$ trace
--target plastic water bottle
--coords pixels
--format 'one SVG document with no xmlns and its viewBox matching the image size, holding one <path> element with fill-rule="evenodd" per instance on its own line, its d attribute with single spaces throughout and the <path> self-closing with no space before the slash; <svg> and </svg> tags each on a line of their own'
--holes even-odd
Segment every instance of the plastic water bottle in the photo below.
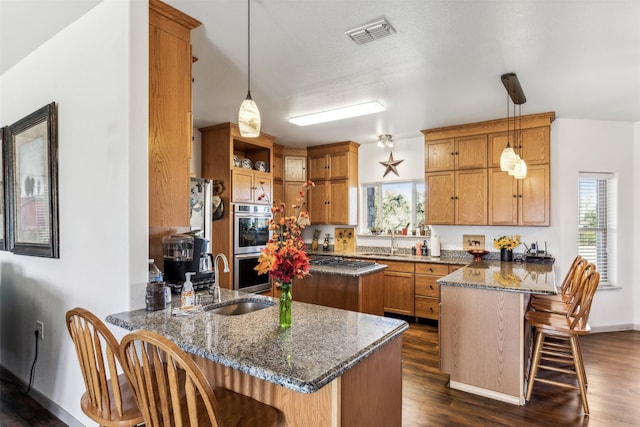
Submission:
<svg viewBox="0 0 640 427">
<path fill-rule="evenodd" d="M 149 266 L 148 281 L 149 283 L 158 282 L 162 282 L 163 280 L 163 275 L 159 268 L 155 265 L 154 260 L 155 259 L 150 259 L 148 260 Z"/>
</svg>

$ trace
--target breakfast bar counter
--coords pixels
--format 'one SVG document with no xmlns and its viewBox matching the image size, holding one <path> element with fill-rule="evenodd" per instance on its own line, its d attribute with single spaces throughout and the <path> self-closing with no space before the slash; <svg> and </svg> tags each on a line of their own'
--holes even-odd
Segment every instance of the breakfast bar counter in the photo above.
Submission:
<svg viewBox="0 0 640 427">
<path fill-rule="evenodd" d="M 439 326 L 441 371 L 451 374 L 449 387 L 523 406 L 532 337 L 524 318 L 531 294 L 556 294 L 555 279 L 551 264 L 522 264 L 494 261 L 474 262 L 438 280 L 440 287 L 440 319 Z"/>
<path fill-rule="evenodd" d="M 402 404 L 402 370 L 401 365 L 402 333 L 409 327 L 405 321 L 298 302 L 293 303 L 293 326 L 287 330 L 278 327 L 278 302 L 274 299 L 221 288 L 222 302 L 212 305 L 210 294 L 203 294 L 200 301 L 204 309 L 192 313 L 176 315 L 169 308 L 154 312 L 139 310 L 109 315 L 105 321 L 128 330 L 145 329 L 157 332 L 170 339 L 191 354 L 212 384 L 239 392 L 278 408 L 284 415 L 284 425 L 336 426 L 341 425 L 400 425 Z M 262 302 L 273 305 L 253 312 L 234 316 L 215 314 L 207 308 L 246 300 Z M 174 296 L 174 303 L 178 304 L 179 298 Z"/>
</svg>

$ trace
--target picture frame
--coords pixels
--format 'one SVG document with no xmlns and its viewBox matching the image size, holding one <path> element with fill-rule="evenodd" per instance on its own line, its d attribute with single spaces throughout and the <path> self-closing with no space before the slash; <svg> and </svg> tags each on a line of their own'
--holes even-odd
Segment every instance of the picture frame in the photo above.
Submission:
<svg viewBox="0 0 640 427">
<path fill-rule="evenodd" d="M 55 103 L 51 103 L 41 108 L 8 127 L 7 138 L 9 152 L 7 157 L 9 174 L 7 181 L 9 206 L 11 214 L 10 225 L 11 238 L 8 246 L 14 254 L 54 258 L 59 258 L 58 188 L 57 129 L 57 107 Z"/>
<path fill-rule="evenodd" d="M 485 248 L 485 235 L 471 235 L 463 234 L 463 250 L 467 251 L 470 250 L 479 250 L 477 249 L 484 250 Z"/>
<path fill-rule="evenodd" d="M 9 237 L 9 218 L 8 213 L 10 204 L 7 195 L 7 183 L 8 171 L 6 159 L 6 155 L 7 151 L 6 146 L 8 145 L 6 136 L 8 132 L 7 126 L 0 128 L 0 164 L 2 172 L 0 175 L 0 250 L 7 250 Z"/>
</svg>

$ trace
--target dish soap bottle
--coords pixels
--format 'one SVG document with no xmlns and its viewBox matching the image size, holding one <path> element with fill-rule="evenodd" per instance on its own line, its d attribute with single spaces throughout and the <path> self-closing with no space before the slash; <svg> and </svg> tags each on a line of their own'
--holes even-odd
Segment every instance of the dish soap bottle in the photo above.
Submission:
<svg viewBox="0 0 640 427">
<path fill-rule="evenodd" d="M 181 296 L 181 309 L 189 308 L 194 307 L 195 297 L 192 281 L 191 283 L 191 276 L 195 274 L 194 272 L 186 272 L 185 275 L 186 279 L 183 285 Z"/>
<path fill-rule="evenodd" d="M 323 244 L 323 251 L 329 251 L 329 243 L 330 235 L 327 233 L 325 236 L 325 238 Z"/>
</svg>

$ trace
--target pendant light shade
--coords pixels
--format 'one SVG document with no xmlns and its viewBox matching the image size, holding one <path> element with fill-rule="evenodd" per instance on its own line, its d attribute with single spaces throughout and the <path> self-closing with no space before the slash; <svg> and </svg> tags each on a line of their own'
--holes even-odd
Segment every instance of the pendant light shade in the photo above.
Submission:
<svg viewBox="0 0 640 427">
<path fill-rule="evenodd" d="M 248 46 L 247 50 L 248 76 L 247 84 L 248 88 L 246 99 L 242 103 L 239 110 L 238 119 L 238 125 L 241 136 L 246 137 L 258 137 L 260 134 L 261 122 L 260 113 L 256 103 L 251 97 L 250 84 L 250 13 L 250 0 L 247 0 L 248 6 Z"/>
<path fill-rule="evenodd" d="M 519 156 L 515 152 L 513 148 L 508 144 L 504 149 L 501 155 L 500 160 L 500 167 L 502 171 L 510 171 L 514 168 L 516 163 L 519 159 Z"/>
<path fill-rule="evenodd" d="M 513 169 L 509 171 L 509 174 L 513 176 L 516 179 L 521 179 L 526 178 L 527 174 L 527 167 L 526 162 L 522 159 L 520 158 L 516 163 Z"/>
<path fill-rule="evenodd" d="M 507 144 L 502 153 L 500 159 L 500 167 L 502 171 L 506 171 L 512 176 L 517 179 L 521 179 L 526 178 L 527 172 L 527 166 L 525 161 L 518 154 L 515 149 L 521 133 L 521 123 L 519 130 L 517 126 L 515 106 L 518 105 L 519 109 L 518 116 L 521 122 L 521 112 L 520 107 L 526 100 L 523 90 L 515 73 L 506 73 L 501 76 L 501 80 L 507 92 Z M 511 147 L 510 140 L 509 99 L 513 101 L 514 110 L 513 119 L 514 123 L 513 128 L 513 135 L 514 147 Z"/>
</svg>

